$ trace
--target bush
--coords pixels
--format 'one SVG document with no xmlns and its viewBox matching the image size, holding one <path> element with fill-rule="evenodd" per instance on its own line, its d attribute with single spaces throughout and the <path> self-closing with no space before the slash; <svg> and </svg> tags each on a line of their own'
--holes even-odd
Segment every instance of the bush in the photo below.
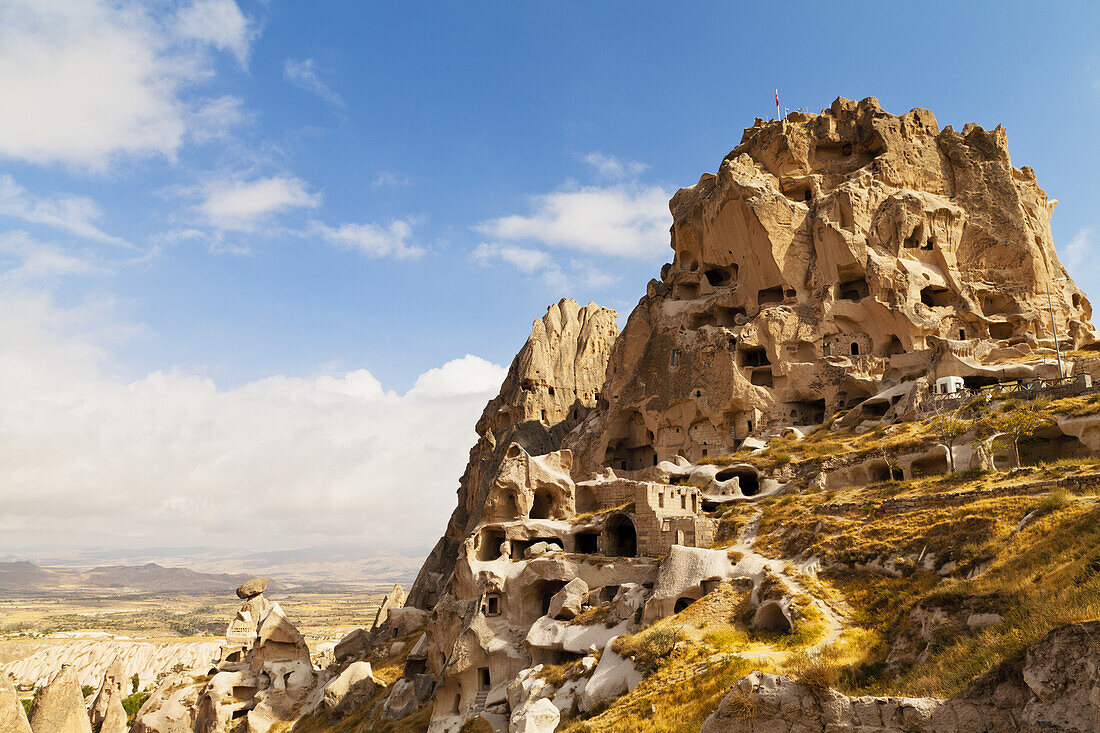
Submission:
<svg viewBox="0 0 1100 733">
<path fill-rule="evenodd" d="M 617 642 L 615 651 L 624 656 L 631 657 L 635 666 L 644 677 L 653 674 L 671 655 L 679 639 L 679 628 L 665 626 L 648 631 L 639 637 L 634 637 Z"/>
<path fill-rule="evenodd" d="M 839 669 L 823 654 L 811 656 L 803 652 L 792 656 L 786 665 L 791 676 L 800 684 L 814 691 L 824 691 L 838 686 L 840 679 Z"/>
<path fill-rule="evenodd" d="M 1051 491 L 1049 495 L 1043 497 L 1038 501 L 1034 510 L 1034 516 L 1037 518 L 1050 514 L 1062 509 L 1069 505 L 1070 501 L 1070 496 L 1064 489 L 1057 487 Z"/>
</svg>

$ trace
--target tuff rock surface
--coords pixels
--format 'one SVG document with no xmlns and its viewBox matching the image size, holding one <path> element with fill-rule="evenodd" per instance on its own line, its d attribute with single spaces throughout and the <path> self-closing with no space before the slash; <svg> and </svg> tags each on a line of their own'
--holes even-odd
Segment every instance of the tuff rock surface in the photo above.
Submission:
<svg viewBox="0 0 1100 733">
<path fill-rule="evenodd" d="M 949 699 L 870 697 L 850 698 L 830 690 L 812 689 L 786 678 L 757 672 L 739 681 L 705 723 L 700 733 L 753 733 L 759 731 L 782 733 L 813 730 L 853 731 L 859 733 L 1036 733 L 1043 731 L 1076 732 L 1095 731 L 1100 720 L 1100 620 L 1057 628 L 1027 648 L 1023 658 L 1008 662 L 976 679 L 965 691 Z"/>
</svg>

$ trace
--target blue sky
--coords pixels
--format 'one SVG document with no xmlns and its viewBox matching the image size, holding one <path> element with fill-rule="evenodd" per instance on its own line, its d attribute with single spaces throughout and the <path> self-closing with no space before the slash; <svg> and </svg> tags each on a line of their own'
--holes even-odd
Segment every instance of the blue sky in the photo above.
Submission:
<svg viewBox="0 0 1100 733">
<path fill-rule="evenodd" d="M 10 407 L 0 407 L 0 468 L 8 473 L 0 491 L 37 500 L 2 521 L 13 546 L 103 543 L 75 517 L 42 508 L 101 487 L 118 495 L 96 520 L 119 525 L 111 541 L 140 545 L 164 534 L 198 544 L 234 542 L 223 494 L 268 492 L 284 508 L 258 523 L 292 543 L 376 535 L 429 543 L 443 528 L 477 415 L 536 318 L 560 296 L 597 301 L 626 315 L 668 258 L 668 196 L 715 167 L 757 117 L 774 117 L 773 89 L 786 107 L 818 111 L 837 97 L 875 96 L 895 114 L 917 106 L 933 109 L 941 125 L 1006 125 L 1014 164 L 1032 166 L 1057 207 L 1054 239 L 1073 275 L 1090 296 L 1100 294 L 1100 271 L 1092 254 L 1100 234 L 1100 149 L 1094 136 L 1100 104 L 1100 11 L 1092 4 L 788 3 L 783 5 L 716 3 L 442 3 L 0 0 L 0 294 L 0 374 Z M 438 460 L 431 477 L 412 479 L 388 439 L 430 444 Z M 415 502 L 369 516 L 384 496 L 411 482 L 422 487 Z M 446 427 L 424 436 L 433 401 L 453 403 Z M 309 508 L 364 518 L 339 527 L 301 517 Z M 263 445 L 287 463 L 260 483 L 248 466 L 269 461 Z M 323 471 L 314 462 L 333 449 Z"/>
</svg>

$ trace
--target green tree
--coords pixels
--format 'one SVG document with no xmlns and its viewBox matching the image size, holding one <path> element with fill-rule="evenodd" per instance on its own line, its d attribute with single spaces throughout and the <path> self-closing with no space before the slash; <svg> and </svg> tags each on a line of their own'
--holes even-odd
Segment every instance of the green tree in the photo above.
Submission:
<svg viewBox="0 0 1100 733">
<path fill-rule="evenodd" d="M 136 694 L 139 690 L 140 680 L 139 675 L 136 671 L 131 678 L 132 688 L 132 693 Z"/>
<path fill-rule="evenodd" d="M 1004 438 L 1004 444 L 1011 446 L 1016 467 L 1021 465 L 1019 445 L 1022 440 L 1031 437 L 1040 428 L 1053 422 L 1053 414 L 1043 406 L 1035 401 L 1031 401 L 1015 409 L 998 413 L 991 422 L 996 437 Z"/>
</svg>

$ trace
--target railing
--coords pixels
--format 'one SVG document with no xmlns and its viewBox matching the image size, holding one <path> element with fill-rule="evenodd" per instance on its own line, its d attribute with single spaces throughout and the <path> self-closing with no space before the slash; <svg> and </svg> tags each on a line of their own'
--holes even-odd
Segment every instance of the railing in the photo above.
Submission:
<svg viewBox="0 0 1100 733">
<path fill-rule="evenodd" d="M 1011 398 L 1027 400 L 1043 397 L 1067 397 L 1100 391 L 1100 385 L 1093 385 L 1089 374 L 1080 374 L 1076 376 L 1050 379 L 1035 379 L 994 384 L 978 388 L 959 388 L 956 392 L 947 394 L 929 393 L 930 403 L 924 411 L 936 408 L 951 408 L 964 403 L 974 396 L 987 395 L 992 398 L 1007 399 Z"/>
</svg>

